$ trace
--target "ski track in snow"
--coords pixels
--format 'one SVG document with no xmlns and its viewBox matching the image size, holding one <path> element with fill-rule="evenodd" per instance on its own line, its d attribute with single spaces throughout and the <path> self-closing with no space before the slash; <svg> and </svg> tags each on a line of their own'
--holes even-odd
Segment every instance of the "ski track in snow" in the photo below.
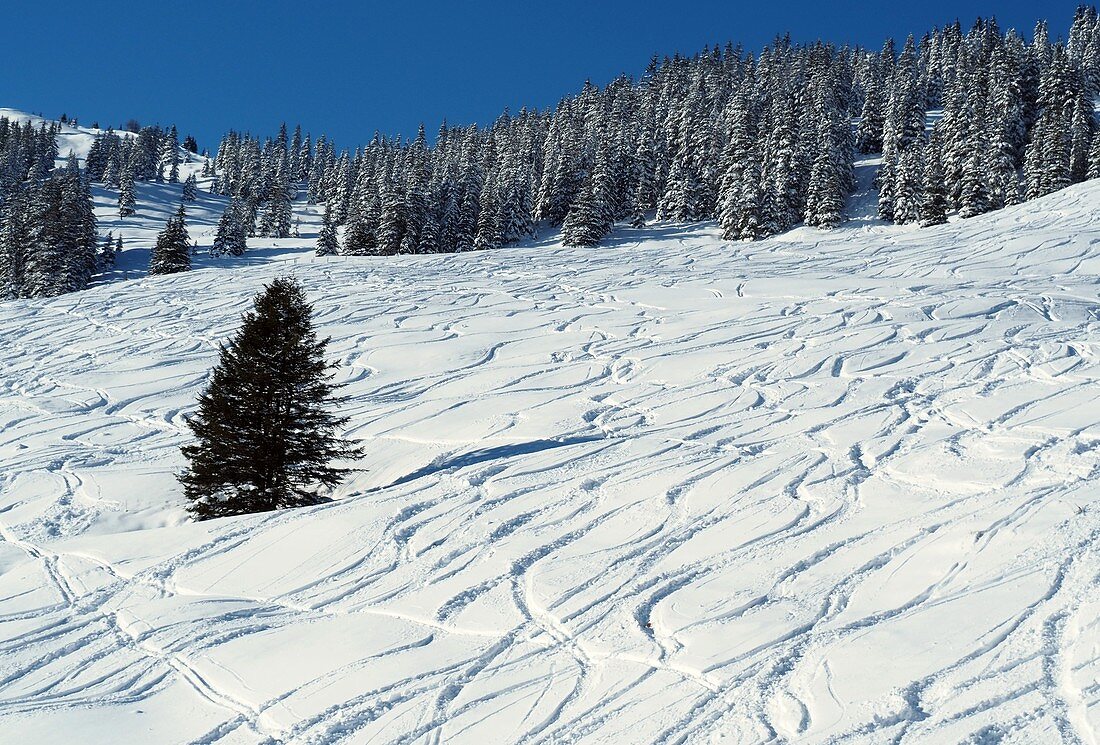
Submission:
<svg viewBox="0 0 1100 745">
<path fill-rule="evenodd" d="M 567 250 L 552 242 L 458 256 L 318 260 L 308 253 L 317 210 L 303 207 L 303 238 L 234 263 L 172 277 L 110 282 L 61 298 L 0 304 L 0 727 L 21 741 L 232 743 L 639 742 L 971 743 L 1100 742 L 1099 427 L 1100 283 L 1099 185 L 1088 184 L 991 215 L 920 231 L 856 221 L 833 233 L 802 229 L 754 244 L 724 244 L 713 225 L 621 230 L 607 248 Z M 368 455 L 333 503 L 306 509 L 194 524 L 186 522 L 173 474 L 182 466 L 183 420 L 251 295 L 278 273 L 302 280 L 345 383 L 351 436 L 364 441 Z M 119 275 L 132 277 L 169 203 L 125 224 L 109 217 L 110 194 L 100 193 L 105 229 L 125 228 L 132 237 Z M 192 211 L 192 235 L 207 241 L 222 202 L 205 194 Z M 179 187 L 141 185 L 147 199 Z"/>
</svg>

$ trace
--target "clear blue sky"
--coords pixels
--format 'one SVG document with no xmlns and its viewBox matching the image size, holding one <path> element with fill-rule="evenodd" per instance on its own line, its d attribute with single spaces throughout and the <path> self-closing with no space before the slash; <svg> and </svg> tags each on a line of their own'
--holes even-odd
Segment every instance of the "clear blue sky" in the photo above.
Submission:
<svg viewBox="0 0 1100 745">
<path fill-rule="evenodd" d="M 280 121 L 299 122 L 315 134 L 325 130 L 346 147 L 366 142 L 374 130 L 412 135 L 422 120 L 432 135 L 444 117 L 454 124 L 491 122 L 504 107 L 552 107 L 562 95 L 577 91 L 587 77 L 601 85 L 621 72 L 640 74 L 652 54 L 693 53 L 709 43 L 740 42 L 755 52 L 779 32 L 790 32 L 796 41 L 824 40 L 878 47 L 888 35 L 899 39 L 959 19 L 967 26 L 979 15 L 995 15 L 1003 28 L 1014 27 L 1028 34 L 1040 14 L 1049 20 L 1054 38 L 1066 34 L 1077 1 L 970 0 L 915 0 L 911 2 L 716 1 L 655 3 L 618 0 L 484 2 L 457 0 L 449 2 L 252 1 L 116 2 L 13 0 L 0 13 L 0 105 L 58 116 L 64 111 L 86 123 L 118 124 L 132 117 L 144 123 L 174 123 L 212 150 L 227 128 L 273 134 Z"/>
</svg>

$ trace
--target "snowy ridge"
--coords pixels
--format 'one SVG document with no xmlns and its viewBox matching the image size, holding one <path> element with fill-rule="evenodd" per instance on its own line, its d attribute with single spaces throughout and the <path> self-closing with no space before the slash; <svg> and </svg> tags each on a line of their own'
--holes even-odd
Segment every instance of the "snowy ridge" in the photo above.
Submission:
<svg viewBox="0 0 1100 745">
<path fill-rule="evenodd" d="M 57 123 L 60 127 L 56 140 L 58 148 L 57 164 L 62 165 L 70 153 L 74 154 L 82 165 L 97 136 L 104 134 L 107 130 L 62 123 L 13 109 L 0 107 L 0 117 L 19 124 L 29 122 L 36 128 L 44 124 L 49 126 Z M 180 147 L 179 151 L 181 158 L 180 170 L 181 179 L 192 173 L 199 174 L 203 158 Z M 122 130 L 115 130 L 116 135 L 126 138 L 134 137 L 133 133 Z"/>
<path fill-rule="evenodd" d="M 619 230 L 607 249 L 566 249 L 552 241 L 467 255 L 316 259 L 309 252 L 317 215 L 302 207 L 303 237 L 186 275 L 112 282 L 57 299 L 0 303 L 0 538 L 0 726 L 27 744 L 53 741 L 222 743 L 451 742 L 1096 742 L 1099 716 L 1098 538 L 1100 261 L 1100 184 L 1090 183 L 982 217 L 925 230 L 856 222 L 830 233 L 804 228 L 756 244 L 726 244 L 712 225 Z M 288 272 L 303 281 L 346 385 L 352 436 L 366 443 L 365 470 L 342 487 L 337 502 L 313 508 L 196 524 L 185 522 L 176 483 L 183 418 L 249 298 L 266 280 Z M 99 194 L 104 229 L 125 227 L 132 278 L 178 187 L 141 184 L 139 217 L 110 225 L 110 193 Z M 202 239 L 220 210 L 217 198 L 203 195 L 191 215 L 192 236 Z"/>
<path fill-rule="evenodd" d="M 82 162 L 86 157 L 97 135 L 102 134 L 104 130 L 66 124 L 60 124 L 60 130 L 57 136 L 59 163 L 63 161 L 71 151 Z M 19 124 L 30 122 L 36 129 L 44 124 L 48 126 L 59 123 L 39 116 L 8 108 L 0 108 L 0 117 Z M 121 136 L 133 136 L 127 132 L 117 132 Z"/>
</svg>

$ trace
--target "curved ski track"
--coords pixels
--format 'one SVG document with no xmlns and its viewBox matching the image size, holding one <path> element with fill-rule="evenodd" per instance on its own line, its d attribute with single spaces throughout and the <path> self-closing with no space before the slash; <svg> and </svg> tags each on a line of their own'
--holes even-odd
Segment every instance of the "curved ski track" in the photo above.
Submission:
<svg viewBox="0 0 1100 745">
<path fill-rule="evenodd" d="M 611 247 L 576 251 L 551 244 L 458 256 L 296 261 L 105 285 L 59 299 L 0 304 L 0 727 L 26 744 L 72 730 L 81 742 L 304 743 L 522 742 L 1093 743 L 1100 741 L 1100 555 L 1100 404 L 1099 187 L 1086 185 L 995 214 L 921 232 L 873 225 L 825 233 L 804 229 L 756 244 L 724 244 L 711 226 L 629 230 Z M 352 437 L 364 440 L 368 458 L 331 505 L 197 524 L 185 523 L 173 474 L 182 464 L 183 420 L 252 292 L 280 272 L 304 282 L 346 386 Z"/>
</svg>

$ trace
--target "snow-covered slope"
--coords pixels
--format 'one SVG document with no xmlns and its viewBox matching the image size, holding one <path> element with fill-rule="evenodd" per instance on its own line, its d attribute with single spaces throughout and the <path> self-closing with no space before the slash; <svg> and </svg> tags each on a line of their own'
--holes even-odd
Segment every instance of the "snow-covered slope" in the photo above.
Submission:
<svg viewBox="0 0 1100 745">
<path fill-rule="evenodd" d="M 61 124 L 56 139 L 58 150 L 57 164 L 62 165 L 69 154 L 75 155 L 82 165 L 98 135 L 103 134 L 106 130 L 69 124 Z M 13 109 L 0 107 L 0 117 L 19 124 L 29 122 L 36 128 L 44 124 L 48 126 L 57 123 L 45 118 Z M 202 159 L 197 155 L 189 152 L 181 147 L 179 152 L 181 157 L 180 170 L 182 179 L 191 173 L 197 174 L 201 171 Z M 134 137 L 132 133 L 125 131 L 115 131 L 120 137 Z"/>
<path fill-rule="evenodd" d="M 707 225 L 620 231 L 608 248 L 567 250 L 552 242 L 472 255 L 319 260 L 308 253 L 316 215 L 303 209 L 303 239 L 179 276 L 139 277 L 144 247 L 173 203 L 175 186 L 143 186 L 139 217 L 109 225 L 111 194 L 99 194 L 105 228 L 123 229 L 131 246 L 117 280 L 54 300 L 0 303 L 0 730 L 20 743 L 491 742 L 1096 742 L 1100 719 L 1099 405 L 1100 303 L 1100 185 L 1092 183 L 987 216 L 922 231 L 858 222 L 834 233 L 803 229 L 757 244 L 727 244 Z M 185 522 L 176 481 L 184 417 L 252 294 L 279 273 L 304 283 L 346 385 L 352 436 L 366 443 L 364 468 L 328 506 L 196 524 Z M 191 230 L 203 243 L 221 203 L 206 195 L 192 211 Z"/>
<path fill-rule="evenodd" d="M 70 152 L 77 156 L 81 161 L 86 157 L 97 135 L 101 134 L 104 130 L 66 124 L 61 124 L 57 139 L 59 162 L 66 158 Z M 29 122 L 36 128 L 44 125 L 49 126 L 57 122 L 42 117 L 13 109 L 0 107 L 0 117 L 16 123 L 22 124 Z M 132 136 L 126 132 L 118 132 L 122 136 Z"/>
</svg>

